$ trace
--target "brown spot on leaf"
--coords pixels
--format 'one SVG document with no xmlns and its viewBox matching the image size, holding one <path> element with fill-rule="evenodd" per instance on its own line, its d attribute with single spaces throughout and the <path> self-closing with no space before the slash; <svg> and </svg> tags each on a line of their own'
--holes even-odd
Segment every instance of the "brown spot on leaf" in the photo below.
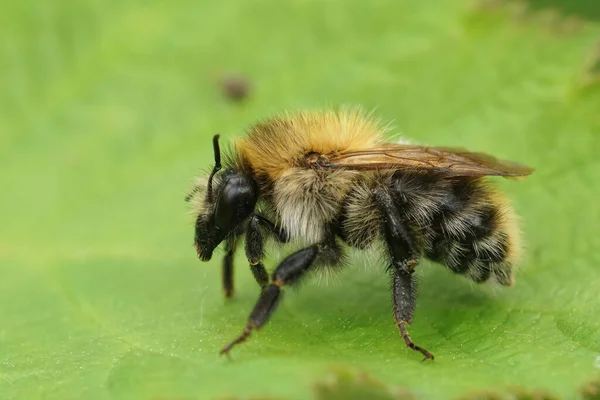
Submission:
<svg viewBox="0 0 600 400">
<path fill-rule="evenodd" d="M 499 394 L 499 393 L 484 391 L 480 391 L 482 392 L 476 392 L 465 395 L 458 398 L 458 400 L 505 400 L 507 396 Z"/>
<path fill-rule="evenodd" d="M 406 389 L 391 387 L 371 377 L 366 373 L 362 371 L 353 371 L 340 367 L 332 368 L 325 380 L 319 382 L 314 386 L 315 396 L 315 400 L 360 400 L 364 399 L 375 400 L 416 400 L 416 397 Z"/>
<path fill-rule="evenodd" d="M 600 377 L 597 378 L 587 383 L 581 387 L 580 391 L 580 395 L 583 400 L 600 400 Z"/>
<path fill-rule="evenodd" d="M 570 15 L 563 20 L 560 28 L 561 28 L 562 33 L 567 34 L 572 34 L 577 32 L 581 30 L 585 23 L 583 19 L 576 15 Z"/>
<path fill-rule="evenodd" d="M 561 398 L 549 392 L 541 390 L 532 390 L 520 387 L 514 387 L 504 391 L 484 391 L 471 393 L 458 398 L 458 400 L 558 400 Z"/>
<path fill-rule="evenodd" d="M 550 1 L 546 2 L 542 4 L 536 1 L 514 0 L 475 0 L 475 10 L 482 12 L 496 12 L 506 14 L 513 23 L 520 25 L 535 25 L 540 27 L 550 33 L 560 35 L 564 35 L 573 34 L 581 30 L 585 24 L 585 15 L 579 14 L 572 10 L 567 10 L 560 8 L 560 4 Z"/>
<path fill-rule="evenodd" d="M 288 398 L 280 397 L 258 396 L 245 396 L 241 397 L 237 396 L 226 396 L 222 397 L 219 397 L 214 400 L 291 400 Z"/>
<path fill-rule="evenodd" d="M 585 69 L 584 76 L 584 86 L 588 86 L 593 85 L 600 83 L 600 42 L 598 42 L 592 49 L 588 58 Z"/>
<path fill-rule="evenodd" d="M 232 101 L 239 102 L 247 98 L 250 91 L 250 85 L 249 81 L 245 78 L 239 75 L 229 75 L 222 78 L 220 83 L 222 91 L 225 97 Z"/>
</svg>

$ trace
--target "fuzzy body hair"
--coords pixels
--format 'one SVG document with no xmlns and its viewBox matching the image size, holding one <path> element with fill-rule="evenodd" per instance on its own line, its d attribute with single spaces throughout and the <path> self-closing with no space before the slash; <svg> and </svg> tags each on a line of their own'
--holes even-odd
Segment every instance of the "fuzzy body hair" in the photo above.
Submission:
<svg viewBox="0 0 600 400">
<path fill-rule="evenodd" d="M 230 167 L 253 176 L 260 188 L 261 209 L 275 224 L 287 232 L 293 241 L 310 245 L 322 240 L 325 233 L 333 224 L 338 227 L 340 237 L 348 246 L 363 250 L 379 248 L 384 239 L 382 223 L 383 218 L 374 199 L 374 190 L 379 187 L 386 188 L 394 200 L 420 255 L 446 266 L 453 271 L 464 275 L 477 282 L 495 281 L 503 285 L 511 285 L 520 253 L 520 238 L 517 217 L 507 200 L 482 177 L 445 177 L 433 174 L 387 170 L 374 171 L 320 170 L 306 168 L 302 163 L 307 155 L 313 153 L 329 155 L 348 150 L 367 149 L 383 142 L 387 128 L 369 115 L 362 114 L 359 109 L 344 109 L 339 111 L 309 112 L 287 114 L 260 122 L 249 129 L 246 137 L 235 140 L 235 151 L 229 158 Z M 207 209 L 201 202 L 202 190 L 196 190 L 192 202 L 197 213 Z"/>
<path fill-rule="evenodd" d="M 350 246 L 365 250 L 382 241 L 382 216 L 373 197 L 374 187 L 385 187 L 389 189 L 411 235 L 416 249 L 422 256 L 446 266 L 456 273 L 464 274 L 474 281 L 479 282 L 494 280 L 503 285 L 512 285 L 514 269 L 519 260 L 521 251 L 517 216 L 504 197 L 481 178 L 440 178 L 422 174 L 410 174 L 394 171 L 363 174 L 354 184 L 345 201 L 342 230 L 345 234 L 345 240 Z"/>
<path fill-rule="evenodd" d="M 266 177 L 272 181 L 276 181 L 284 175 L 290 175 L 290 168 L 301 167 L 304 156 L 310 153 L 329 155 L 344 151 L 359 150 L 372 147 L 377 144 L 382 142 L 387 129 L 382 123 L 371 115 L 366 115 L 358 108 L 344 108 L 340 110 L 317 112 L 300 112 L 292 114 L 287 114 L 260 122 L 249 129 L 247 136 L 236 140 L 235 145 L 238 162 L 241 166 L 249 166 L 255 175 Z"/>
<path fill-rule="evenodd" d="M 305 168 L 302 163 L 306 155 L 312 153 L 331 155 L 341 151 L 356 150 L 372 147 L 382 142 L 387 129 L 382 123 L 369 115 L 365 115 L 359 108 L 342 108 L 344 109 L 321 112 L 302 112 L 284 115 L 261 122 L 250 128 L 246 137 L 238 139 L 235 144 L 237 163 L 240 168 L 250 169 L 262 182 L 263 192 L 268 193 L 272 201 L 277 223 L 290 234 L 292 240 L 304 243 L 314 243 L 321 240 L 325 229 L 340 213 L 343 200 L 360 173 L 356 171 L 318 171 Z"/>
<path fill-rule="evenodd" d="M 350 190 L 357 175 L 357 171 L 335 171 L 328 173 L 297 168 L 291 168 L 282 175 L 273 185 L 273 200 L 278 222 L 282 228 L 288 232 L 294 241 L 300 241 L 306 244 L 322 241 L 325 228 L 334 221 L 341 211 L 344 198 Z"/>
</svg>

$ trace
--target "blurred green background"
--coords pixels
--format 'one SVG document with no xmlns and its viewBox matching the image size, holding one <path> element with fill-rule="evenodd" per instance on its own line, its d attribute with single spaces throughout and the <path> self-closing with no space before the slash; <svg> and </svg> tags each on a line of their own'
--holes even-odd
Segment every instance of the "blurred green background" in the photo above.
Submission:
<svg viewBox="0 0 600 400">
<path fill-rule="evenodd" d="M 294 0 L 153 1 L 73 0 L 3 2 L 0 17 L 0 399 L 85 399 L 342 398 L 346 379 L 352 392 L 392 399 L 397 387 L 423 399 L 471 398 L 481 391 L 504 393 L 512 386 L 546 390 L 564 398 L 576 398 L 580 385 L 597 375 L 600 367 L 600 202 L 600 5 L 596 0 L 511 2 L 453 0 L 427 1 Z M 219 131 L 227 141 L 258 119 L 284 109 L 324 107 L 358 103 L 393 122 L 398 132 L 428 144 L 462 146 L 533 165 L 537 173 L 522 182 L 499 181 L 522 216 L 528 251 L 514 288 L 501 290 L 473 285 L 436 265 L 423 262 L 419 272 L 423 277 L 412 337 L 437 356 L 435 362 L 420 364 L 420 355 L 406 350 L 392 322 L 387 276 L 360 257 L 330 285 L 315 283 L 289 293 L 270 324 L 233 352 L 233 362 L 218 356 L 220 347 L 239 333 L 258 293 L 242 254 L 237 258 L 236 298 L 225 303 L 220 288 L 219 256 L 206 265 L 197 260 L 191 243 L 193 230 L 183 199 L 194 176 L 212 164 L 211 136 Z M 246 101 L 237 104 L 224 97 L 218 81 L 229 74 L 242 74 L 252 86 Z"/>
</svg>

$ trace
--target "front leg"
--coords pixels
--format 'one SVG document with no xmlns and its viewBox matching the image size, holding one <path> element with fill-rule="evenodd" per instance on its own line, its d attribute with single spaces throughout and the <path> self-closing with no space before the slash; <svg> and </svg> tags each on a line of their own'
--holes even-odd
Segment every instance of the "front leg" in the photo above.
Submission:
<svg viewBox="0 0 600 400">
<path fill-rule="evenodd" d="M 238 241 L 237 236 L 231 235 L 227 238 L 225 247 L 226 253 L 223 259 L 222 270 L 222 283 L 225 297 L 230 299 L 233 295 L 234 289 L 233 277 L 234 273 L 234 269 L 233 260 Z"/>
<path fill-rule="evenodd" d="M 407 327 L 411 322 L 416 303 L 417 284 L 413 275 L 414 269 L 419 264 L 419 258 L 414 248 L 410 234 L 402 220 L 389 192 L 383 188 L 378 188 L 375 193 L 375 200 L 383 217 L 384 235 L 389 254 L 392 264 L 390 268 L 393 272 L 392 288 L 393 298 L 393 309 L 395 322 L 399 329 L 401 335 L 408 347 L 423 354 L 426 359 L 434 359 L 433 355 L 428 351 L 414 344 L 409 335 Z"/>
<path fill-rule="evenodd" d="M 249 262 L 252 273 L 256 281 L 263 290 L 269 282 L 268 274 L 262 262 L 265 255 L 264 244 L 264 239 L 260 227 L 263 226 L 280 242 L 284 243 L 289 240 L 288 236 L 282 230 L 277 228 L 271 221 L 259 215 L 254 214 L 249 221 L 246 233 L 245 249 L 247 258 Z"/>
</svg>

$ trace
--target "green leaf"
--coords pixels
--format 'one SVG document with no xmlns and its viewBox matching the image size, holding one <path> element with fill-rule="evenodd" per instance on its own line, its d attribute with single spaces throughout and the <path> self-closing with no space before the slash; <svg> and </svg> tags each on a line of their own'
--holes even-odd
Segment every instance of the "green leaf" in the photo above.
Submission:
<svg viewBox="0 0 600 400">
<path fill-rule="evenodd" d="M 596 374 L 600 352 L 600 162 L 599 9 L 595 2 L 552 1 L 527 3 L 448 1 L 315 1 L 100 1 L 3 2 L 0 18 L 0 304 L 0 393 L 2 398 L 37 399 L 341 398 L 338 392 L 317 389 L 334 364 L 420 398 L 448 399 L 483 392 L 499 393 L 515 386 L 576 398 L 579 386 Z M 241 253 L 236 259 L 236 298 L 226 302 L 221 294 L 219 256 L 207 264 L 199 262 L 191 245 L 192 229 L 183 200 L 193 176 L 212 164 L 210 137 L 219 131 L 226 140 L 241 134 L 248 124 L 282 109 L 349 104 L 361 104 L 394 123 L 399 132 L 427 144 L 462 146 L 533 165 L 538 171 L 523 182 L 500 181 L 522 218 L 528 250 L 514 288 L 502 289 L 476 286 L 432 263 L 421 263 L 419 305 L 410 331 L 414 341 L 435 353 L 435 362 L 420 363 L 420 355 L 405 348 L 391 319 L 389 286 L 382 267 L 357 255 L 352 267 L 336 276 L 336 284 L 306 284 L 300 291 L 287 290 L 283 304 L 267 326 L 233 351 L 233 361 L 217 355 L 222 346 L 239 334 L 259 292 Z M 245 102 L 231 103 L 220 92 L 217 80 L 228 73 L 246 75 L 252 87 Z M 349 383 L 350 391 L 376 393 Z M 378 398 L 388 398 L 396 392 L 381 391 Z M 276 251 L 266 264 L 274 268 Z"/>
</svg>

